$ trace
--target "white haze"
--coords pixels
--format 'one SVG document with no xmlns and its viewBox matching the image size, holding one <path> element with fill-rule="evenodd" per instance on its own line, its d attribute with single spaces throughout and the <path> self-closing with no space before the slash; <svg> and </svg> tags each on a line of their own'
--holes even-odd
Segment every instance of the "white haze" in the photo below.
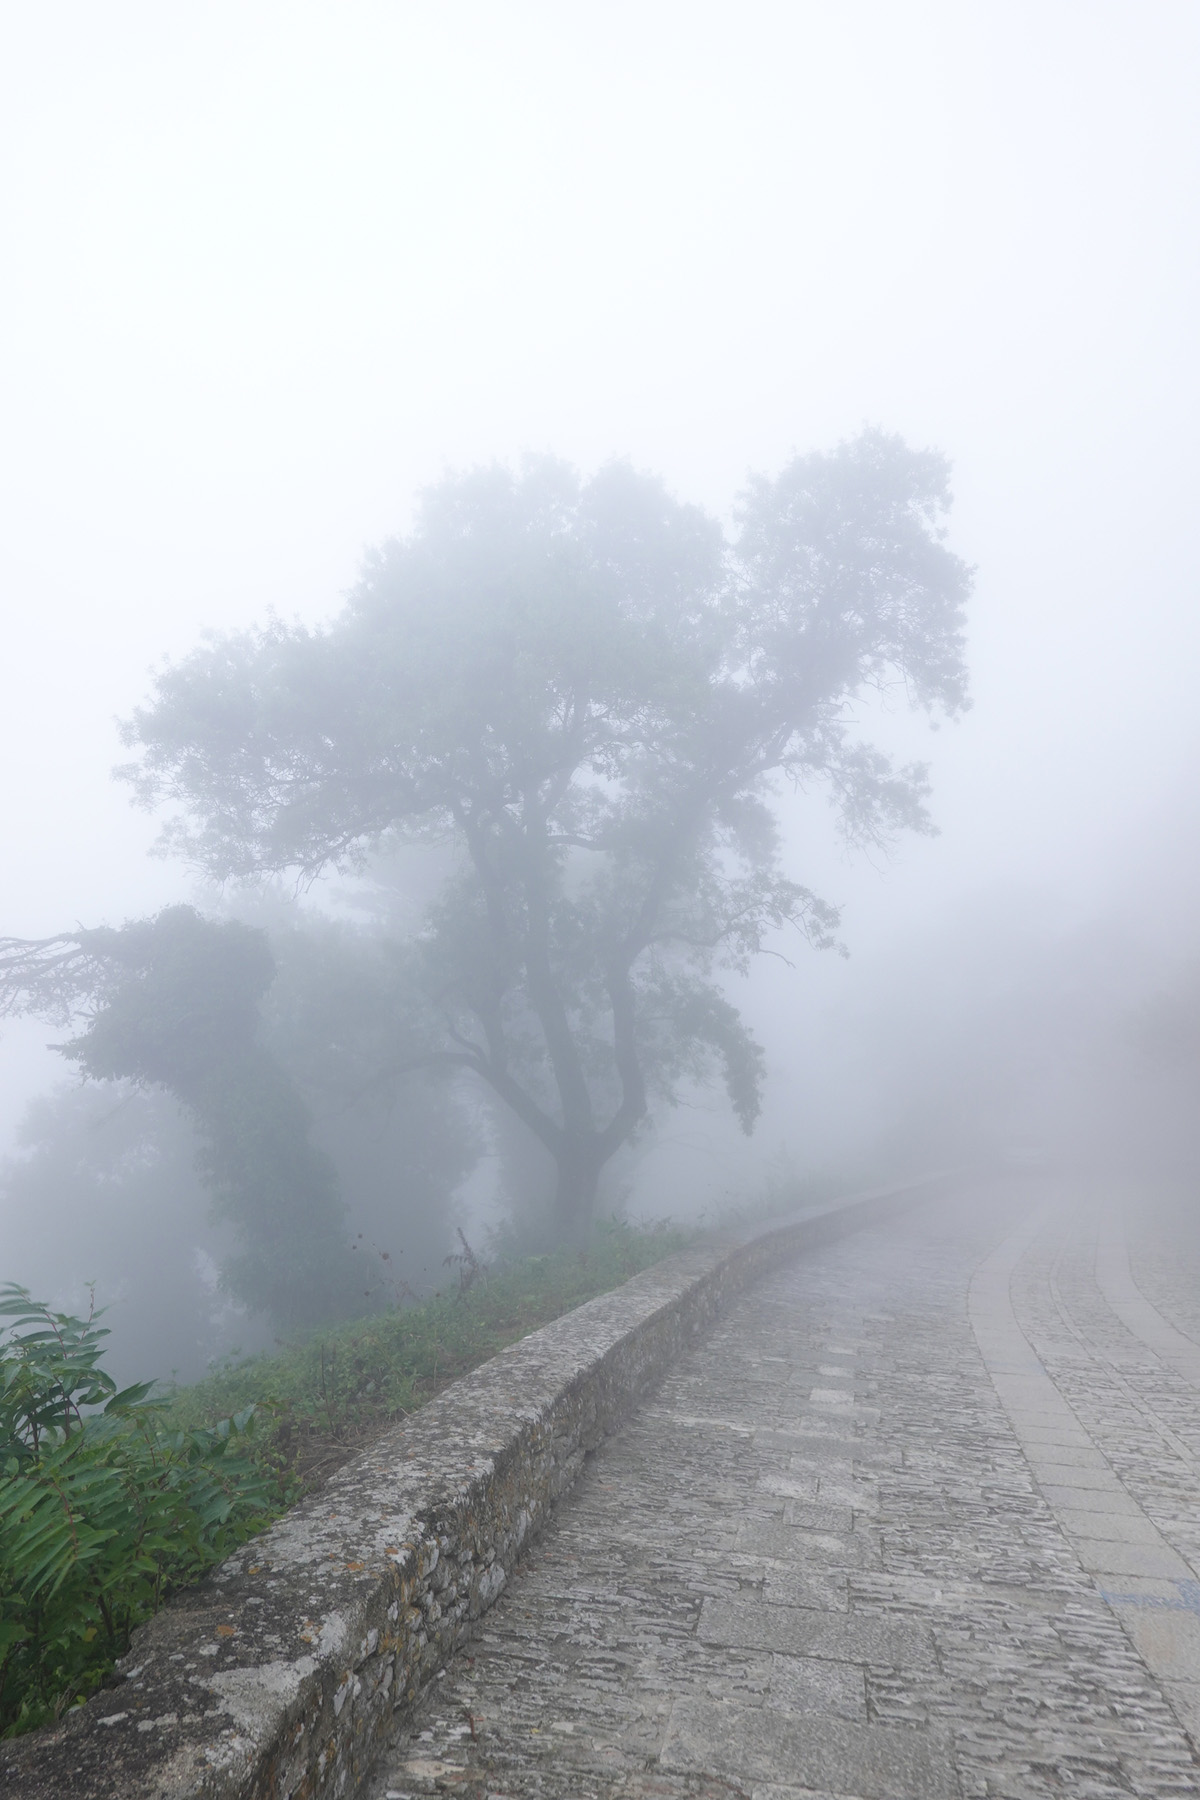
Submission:
<svg viewBox="0 0 1200 1800">
<path fill-rule="evenodd" d="M 944 3 L 490 4 L 63 3 L 6 6 L 0 77 L 0 333 L 5 651 L 2 932 L 33 935 L 144 914 L 189 891 L 185 871 L 145 856 L 156 829 L 108 778 L 120 754 L 113 723 L 145 694 L 149 665 L 274 609 L 314 622 L 334 610 L 366 547 L 404 525 L 415 491 L 449 467 L 545 448 L 589 467 L 623 454 L 724 515 L 745 475 L 877 423 L 954 460 L 953 546 L 980 567 L 969 642 L 976 710 L 935 737 L 899 709 L 875 723 L 884 742 L 931 761 L 939 839 L 908 842 L 891 864 L 843 856 L 816 807 L 795 810 L 796 874 L 844 906 L 850 963 L 796 954 L 756 975 L 748 1001 L 774 1070 L 761 1144 L 829 1160 L 905 1103 L 890 1075 L 938 1011 L 947 1018 L 995 958 L 1069 960 L 1090 932 L 1116 932 L 1146 983 L 1196 950 L 1197 586 L 1200 13 L 1192 3 Z M 27 1024 L 0 1040 L 0 1137 L 9 1140 L 26 1101 L 63 1072 Z M 705 1143 L 737 1187 L 745 1155 L 714 1109 L 670 1125 L 675 1183 L 689 1177 L 688 1144 Z"/>
</svg>

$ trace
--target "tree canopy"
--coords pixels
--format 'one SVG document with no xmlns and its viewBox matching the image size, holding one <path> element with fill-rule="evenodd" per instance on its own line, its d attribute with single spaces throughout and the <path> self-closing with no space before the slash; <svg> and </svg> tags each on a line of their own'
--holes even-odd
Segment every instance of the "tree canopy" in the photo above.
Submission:
<svg viewBox="0 0 1200 1800">
<path fill-rule="evenodd" d="M 123 1084 L 122 1098 L 81 1113 L 74 1093 L 45 1102 L 27 1154 L 0 1174 L 9 1194 L 56 1190 L 47 1215 L 69 1220 L 73 1201 L 94 1211 L 87 1184 L 117 1214 L 148 1183 L 164 1220 L 142 1218 L 138 1233 L 186 1230 L 190 1184 L 178 1161 L 190 1134 L 149 1102 L 150 1090 L 163 1089 L 180 1103 L 196 1131 L 191 1151 L 217 1220 L 232 1228 L 238 1252 L 221 1251 L 223 1285 L 238 1301 L 288 1330 L 379 1305 L 385 1273 L 409 1287 L 420 1284 L 450 1246 L 449 1196 L 478 1159 L 478 1142 L 465 1109 L 443 1086 L 387 1080 L 387 1070 L 426 1041 L 428 1026 L 406 973 L 404 950 L 380 934 L 284 906 L 272 895 L 246 896 L 260 923 L 204 918 L 188 906 L 170 907 L 152 918 L 34 941 L 0 940 L 0 1016 L 28 1011 L 78 1029 L 58 1050 L 92 1082 Z M 169 1270 L 159 1241 L 157 1287 L 189 1288 L 192 1307 L 201 1302 L 185 1237 Z"/>
<path fill-rule="evenodd" d="M 275 964 L 264 932 L 239 923 L 207 921 L 186 905 L 116 928 L 99 927 L 38 942 L 0 941 L 0 1012 L 31 1011 L 67 1022 L 83 1018 L 83 1030 L 58 1049 L 92 1079 L 166 1088 L 189 1110 L 200 1137 L 197 1164 L 213 1196 L 215 1211 L 236 1226 L 244 1248 L 225 1268 L 231 1291 L 287 1327 L 351 1311 L 360 1279 L 345 1233 L 342 1206 L 331 1161 L 311 1143 L 309 1112 L 289 1075 L 259 1039 L 260 1002 L 274 979 Z"/>
<path fill-rule="evenodd" d="M 375 552 L 339 617 L 320 630 L 274 621 L 259 630 L 213 639 L 158 677 L 154 695 L 125 728 L 138 757 L 123 771 L 146 804 L 174 806 L 165 837 L 219 881 L 357 867 L 401 841 L 442 846 L 448 875 L 416 938 L 424 992 L 439 1017 L 440 1042 L 418 1060 L 473 1072 L 517 1114 L 555 1159 L 562 1229 L 586 1231 L 600 1170 L 656 1103 L 673 1099 L 683 1081 L 718 1069 L 747 1131 L 759 1109 L 764 1059 L 720 983 L 788 922 L 821 947 L 834 942 L 837 913 L 783 869 L 772 797 L 781 780 L 825 788 L 851 839 L 886 844 L 900 829 L 930 830 L 923 767 L 899 768 L 854 735 L 852 702 L 868 690 L 898 686 L 912 705 L 951 716 L 966 705 L 962 625 L 970 571 L 943 543 L 948 467 L 940 456 L 872 431 L 828 454 L 804 455 L 743 493 L 731 536 L 699 508 L 675 501 L 660 482 L 617 463 L 587 481 L 549 458 L 448 479 L 427 494 L 412 532 Z"/>
</svg>

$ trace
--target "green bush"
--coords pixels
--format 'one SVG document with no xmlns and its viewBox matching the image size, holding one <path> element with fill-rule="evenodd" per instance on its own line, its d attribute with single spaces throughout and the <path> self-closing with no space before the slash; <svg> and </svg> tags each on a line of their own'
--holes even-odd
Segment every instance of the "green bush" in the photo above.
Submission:
<svg viewBox="0 0 1200 1800">
<path fill-rule="evenodd" d="M 119 1392 L 100 1364 L 106 1330 L 95 1320 L 54 1313 L 17 1286 L 0 1287 L 0 1319 L 10 1321 L 0 1342 L 0 1736 L 11 1736 L 50 1721 L 102 1684 L 137 1623 L 154 1613 L 168 1590 L 187 1584 L 272 1518 L 360 1442 L 502 1347 L 693 1241 L 696 1233 L 667 1223 L 641 1230 L 610 1221 L 598 1226 L 591 1247 L 482 1263 L 464 1239 L 462 1253 L 446 1259 L 454 1272 L 453 1289 L 411 1305 L 344 1323 L 279 1356 L 252 1359 L 160 1401 L 145 1383 Z"/>
<path fill-rule="evenodd" d="M 253 1407 L 206 1429 L 168 1429 L 149 1382 L 120 1390 L 101 1366 L 103 1329 L 94 1313 L 83 1319 L 53 1312 L 17 1285 L 0 1286 L 0 1318 L 9 1321 L 0 1340 L 0 1736 L 11 1736 L 50 1721 L 98 1687 L 128 1645 L 132 1627 L 156 1611 L 167 1590 L 193 1579 L 260 1526 L 279 1503 L 278 1483 L 253 1455 Z"/>
</svg>

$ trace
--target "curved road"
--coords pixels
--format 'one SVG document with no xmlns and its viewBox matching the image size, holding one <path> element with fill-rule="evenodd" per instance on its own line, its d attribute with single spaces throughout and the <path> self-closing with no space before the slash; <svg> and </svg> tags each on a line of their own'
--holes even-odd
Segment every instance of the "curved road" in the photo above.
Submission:
<svg viewBox="0 0 1200 1800">
<path fill-rule="evenodd" d="M 781 1269 L 732 1310 L 712 1337 L 676 1365 L 658 1394 L 597 1454 L 484 1623 L 367 1784 L 370 1800 L 441 1793 L 501 1800 L 856 1797 L 860 1800 L 938 1800 L 938 1796 L 1198 1796 L 1200 1779 L 1200 1236 L 1185 1216 L 1120 1206 L 1112 1196 L 1042 1179 L 979 1184 Z"/>
</svg>

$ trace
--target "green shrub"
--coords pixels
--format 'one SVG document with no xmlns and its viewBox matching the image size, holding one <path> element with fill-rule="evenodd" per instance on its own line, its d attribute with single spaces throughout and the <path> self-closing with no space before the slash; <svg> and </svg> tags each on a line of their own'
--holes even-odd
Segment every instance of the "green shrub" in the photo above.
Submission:
<svg viewBox="0 0 1200 1800">
<path fill-rule="evenodd" d="M 667 1224 L 641 1229 L 611 1221 L 598 1226 L 590 1248 L 481 1262 L 468 1244 L 447 1262 L 455 1272 L 452 1290 L 362 1320 L 348 1321 L 278 1356 L 255 1358 L 159 1401 L 146 1383 L 119 1392 L 100 1364 L 105 1331 L 95 1320 L 53 1313 L 18 1286 L 0 1287 L 0 1320 L 10 1320 L 0 1344 L 0 1736 L 14 1735 L 50 1721 L 102 1684 L 136 1624 L 154 1612 L 168 1591 L 194 1580 L 349 1453 L 350 1446 L 418 1406 L 441 1387 L 516 1339 L 693 1241 L 696 1232 Z"/>
<path fill-rule="evenodd" d="M 0 1318 L 9 1321 L 0 1342 L 0 1736 L 11 1736 L 52 1720 L 98 1687 L 128 1645 L 132 1627 L 156 1611 L 168 1589 L 195 1578 L 263 1523 L 279 1501 L 278 1484 L 252 1452 L 254 1408 L 205 1429 L 168 1430 L 148 1382 L 119 1391 L 100 1362 L 105 1331 L 93 1313 L 86 1320 L 54 1312 L 11 1283 L 0 1289 Z"/>
</svg>

